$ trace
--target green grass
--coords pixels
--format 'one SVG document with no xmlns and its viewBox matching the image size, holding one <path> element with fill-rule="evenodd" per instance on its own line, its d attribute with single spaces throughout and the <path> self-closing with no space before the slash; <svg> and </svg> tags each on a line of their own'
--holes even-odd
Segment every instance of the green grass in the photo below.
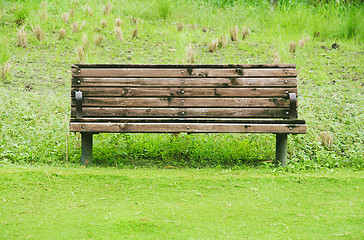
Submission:
<svg viewBox="0 0 364 240">
<path fill-rule="evenodd" d="M 40 166 L 36 167 L 22 167 L 5 164 L 0 169 L 0 239 L 7 239 L 195 239 L 362 239 L 364 235 L 362 226 L 363 220 L 364 179 L 362 172 L 344 170 L 326 171 L 306 171 L 296 174 L 260 169 L 239 170 L 185 169 L 131 169 L 59 167 Z"/>
<path fill-rule="evenodd" d="M 25 163 L 46 163 L 53 164 L 69 162 L 78 163 L 80 159 L 80 136 L 68 133 L 68 124 L 66 119 L 70 114 L 70 65 L 76 62 L 75 48 L 82 45 L 82 35 L 87 35 L 92 44 L 86 52 L 86 63 L 136 63 L 175 64 L 185 62 L 186 48 L 190 45 L 196 51 L 196 64 L 240 64 L 273 63 L 273 52 L 278 52 L 283 63 L 296 63 L 299 71 L 299 118 L 307 120 L 308 130 L 307 135 L 289 136 L 288 144 L 289 168 L 295 170 L 346 167 L 363 170 L 364 164 L 364 114 L 363 110 L 364 46 L 363 4 L 337 4 L 335 0 L 327 4 L 321 3 L 316 6 L 309 1 L 300 3 L 282 2 L 274 12 L 269 6 L 268 1 L 152 1 L 110 1 L 114 7 L 110 15 L 104 15 L 101 8 L 109 1 L 71 1 L 51 0 L 45 8 L 49 18 L 45 21 L 41 20 L 38 12 L 41 8 L 41 1 L 6 1 L 0 1 L 0 37 L 8 39 L 9 47 L 1 49 L 1 56 L 11 60 L 11 71 L 6 80 L 0 81 L 0 162 Z M 230 167 L 263 165 L 274 160 L 274 135 L 208 134 L 171 136 L 166 134 L 100 134 L 95 137 L 95 164 L 110 166 L 164 166 L 168 165 L 197 167 L 214 166 Z M 229 43 L 214 53 L 207 53 L 207 44 L 213 39 L 229 35 L 229 30 L 232 26 L 249 27 L 252 33 L 247 39 Z M 16 30 L 23 25 L 28 35 L 28 46 L 24 49 L 17 46 Z M 289 51 L 288 44 L 308 36 L 312 38 L 303 48 L 298 48 L 293 56 Z M 114 36 L 114 18 L 121 18 L 123 22 L 122 28 L 124 40 L 120 41 Z M 31 30 L 31 25 L 40 25 L 47 37 L 42 41 L 37 40 Z M 131 40 L 134 24 L 130 22 L 129 16 L 140 18 L 138 39 Z M 81 32 L 72 34 L 70 24 L 76 21 L 80 23 L 85 20 L 86 24 Z M 334 138 L 330 146 L 321 143 L 320 136 L 325 131 Z M 76 13 L 66 25 L 62 19 L 62 13 L 69 12 L 73 7 Z M 104 40 L 99 48 L 92 43 L 94 36 L 102 33 Z M 85 14 L 83 9 L 86 3 L 93 9 L 94 14 L 91 18 Z M 58 40 L 58 31 L 62 28 L 66 29 L 66 39 Z M 101 28 L 101 19 L 108 20 L 108 28 Z M 177 31 L 176 23 L 185 24 L 182 32 Z M 331 45 L 336 42 L 340 45 L 340 49 L 331 49 Z M 193 23 L 198 27 L 195 31 L 190 27 Z M 320 36 L 314 37 L 314 32 L 319 32 Z"/>
</svg>

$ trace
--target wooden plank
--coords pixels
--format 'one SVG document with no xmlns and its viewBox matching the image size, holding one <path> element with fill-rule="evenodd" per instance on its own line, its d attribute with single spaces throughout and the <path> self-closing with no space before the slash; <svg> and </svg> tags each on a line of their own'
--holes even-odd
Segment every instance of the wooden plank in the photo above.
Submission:
<svg viewBox="0 0 364 240">
<path fill-rule="evenodd" d="M 302 124 L 242 124 L 234 123 L 236 124 L 207 123 L 203 124 L 199 123 L 80 123 L 70 122 L 70 130 L 74 132 L 92 132 L 96 133 L 103 132 L 114 132 L 119 133 L 123 132 L 128 133 L 176 133 L 180 132 L 199 133 L 294 133 L 292 134 L 306 133 L 306 125 Z"/>
<path fill-rule="evenodd" d="M 70 118 L 70 122 L 91 122 L 89 123 L 96 122 L 116 122 L 123 123 L 132 122 L 136 123 L 140 122 L 145 123 L 230 123 L 251 124 L 305 124 L 305 120 L 301 120 L 297 119 L 293 120 L 289 119 L 253 119 L 231 118 L 81 118 L 83 119 Z"/>
<path fill-rule="evenodd" d="M 72 86 L 75 87 L 297 87 L 297 78 L 264 78 L 202 78 L 198 79 L 194 78 L 128 78 L 72 78 Z"/>
<path fill-rule="evenodd" d="M 75 64 L 71 66 L 76 69 L 81 68 L 296 68 L 296 64 Z"/>
<path fill-rule="evenodd" d="M 107 108 L 102 107 L 98 108 L 90 107 L 83 107 L 83 117 L 163 117 L 192 117 L 227 118 L 287 118 L 289 111 L 288 113 L 289 108 Z M 76 110 L 73 106 L 71 109 L 71 116 L 74 117 L 76 116 Z"/>
<path fill-rule="evenodd" d="M 296 77 L 297 73 L 296 69 L 288 68 L 223 68 L 219 69 L 211 68 L 143 68 L 83 68 L 78 69 L 73 67 L 72 72 L 72 77 L 104 77 L 108 78 L 115 77 L 158 77 L 156 78 L 165 77 L 197 77 L 195 78 L 204 77 L 239 77 L 243 76 L 248 77 Z"/>
<path fill-rule="evenodd" d="M 72 88 L 72 97 L 74 97 L 74 91 L 78 90 L 82 91 L 84 97 L 258 97 L 262 98 L 269 97 L 286 97 L 290 91 L 291 94 L 292 92 L 297 94 L 297 88 L 138 88 L 132 87 L 110 88 L 84 88 Z"/>
<path fill-rule="evenodd" d="M 290 108 L 290 102 L 288 99 L 278 98 L 117 98 L 113 97 L 105 98 L 85 97 L 82 102 L 83 107 L 151 107 L 219 107 L 226 107 L 249 108 L 253 107 L 256 108 L 266 108 L 270 107 L 275 108 Z M 76 102 L 74 98 L 72 100 L 72 106 L 76 108 Z"/>
</svg>

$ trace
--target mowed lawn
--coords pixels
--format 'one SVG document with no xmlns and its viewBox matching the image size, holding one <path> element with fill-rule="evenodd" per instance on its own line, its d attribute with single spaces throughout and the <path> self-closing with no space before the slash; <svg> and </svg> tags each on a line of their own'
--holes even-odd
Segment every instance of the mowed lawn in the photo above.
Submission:
<svg viewBox="0 0 364 240">
<path fill-rule="evenodd" d="M 364 239 L 364 204 L 364 175 L 362 171 L 340 170 L 331 170 L 288 173 L 280 170 L 264 169 L 231 170 L 223 169 L 132 169 L 31 166 L 2 165 L 0 169 L 0 239 L 246 239 Z"/>
</svg>

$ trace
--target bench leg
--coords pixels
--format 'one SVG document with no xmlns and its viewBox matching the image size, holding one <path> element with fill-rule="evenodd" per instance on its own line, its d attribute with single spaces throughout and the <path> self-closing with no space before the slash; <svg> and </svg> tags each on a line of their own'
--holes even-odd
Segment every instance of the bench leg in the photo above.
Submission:
<svg viewBox="0 0 364 240">
<path fill-rule="evenodd" d="M 93 139 L 92 133 L 86 132 L 85 133 L 81 133 L 81 164 L 86 166 L 91 164 L 92 162 L 92 149 Z"/>
<path fill-rule="evenodd" d="M 287 164 L 287 134 L 276 134 L 276 163 L 282 166 L 286 166 Z"/>
</svg>

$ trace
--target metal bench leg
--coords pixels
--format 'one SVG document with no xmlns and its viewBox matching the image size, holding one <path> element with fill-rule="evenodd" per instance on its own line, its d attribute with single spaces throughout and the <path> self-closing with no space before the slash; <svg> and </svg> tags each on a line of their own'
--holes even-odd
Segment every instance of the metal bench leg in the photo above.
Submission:
<svg viewBox="0 0 364 240">
<path fill-rule="evenodd" d="M 282 166 L 286 166 L 287 164 L 287 134 L 276 134 L 276 163 Z"/>
<path fill-rule="evenodd" d="M 86 166 L 91 164 L 92 162 L 92 145 L 93 143 L 92 136 L 93 138 L 92 133 L 86 132 L 82 133 L 81 134 L 81 164 Z"/>
</svg>

